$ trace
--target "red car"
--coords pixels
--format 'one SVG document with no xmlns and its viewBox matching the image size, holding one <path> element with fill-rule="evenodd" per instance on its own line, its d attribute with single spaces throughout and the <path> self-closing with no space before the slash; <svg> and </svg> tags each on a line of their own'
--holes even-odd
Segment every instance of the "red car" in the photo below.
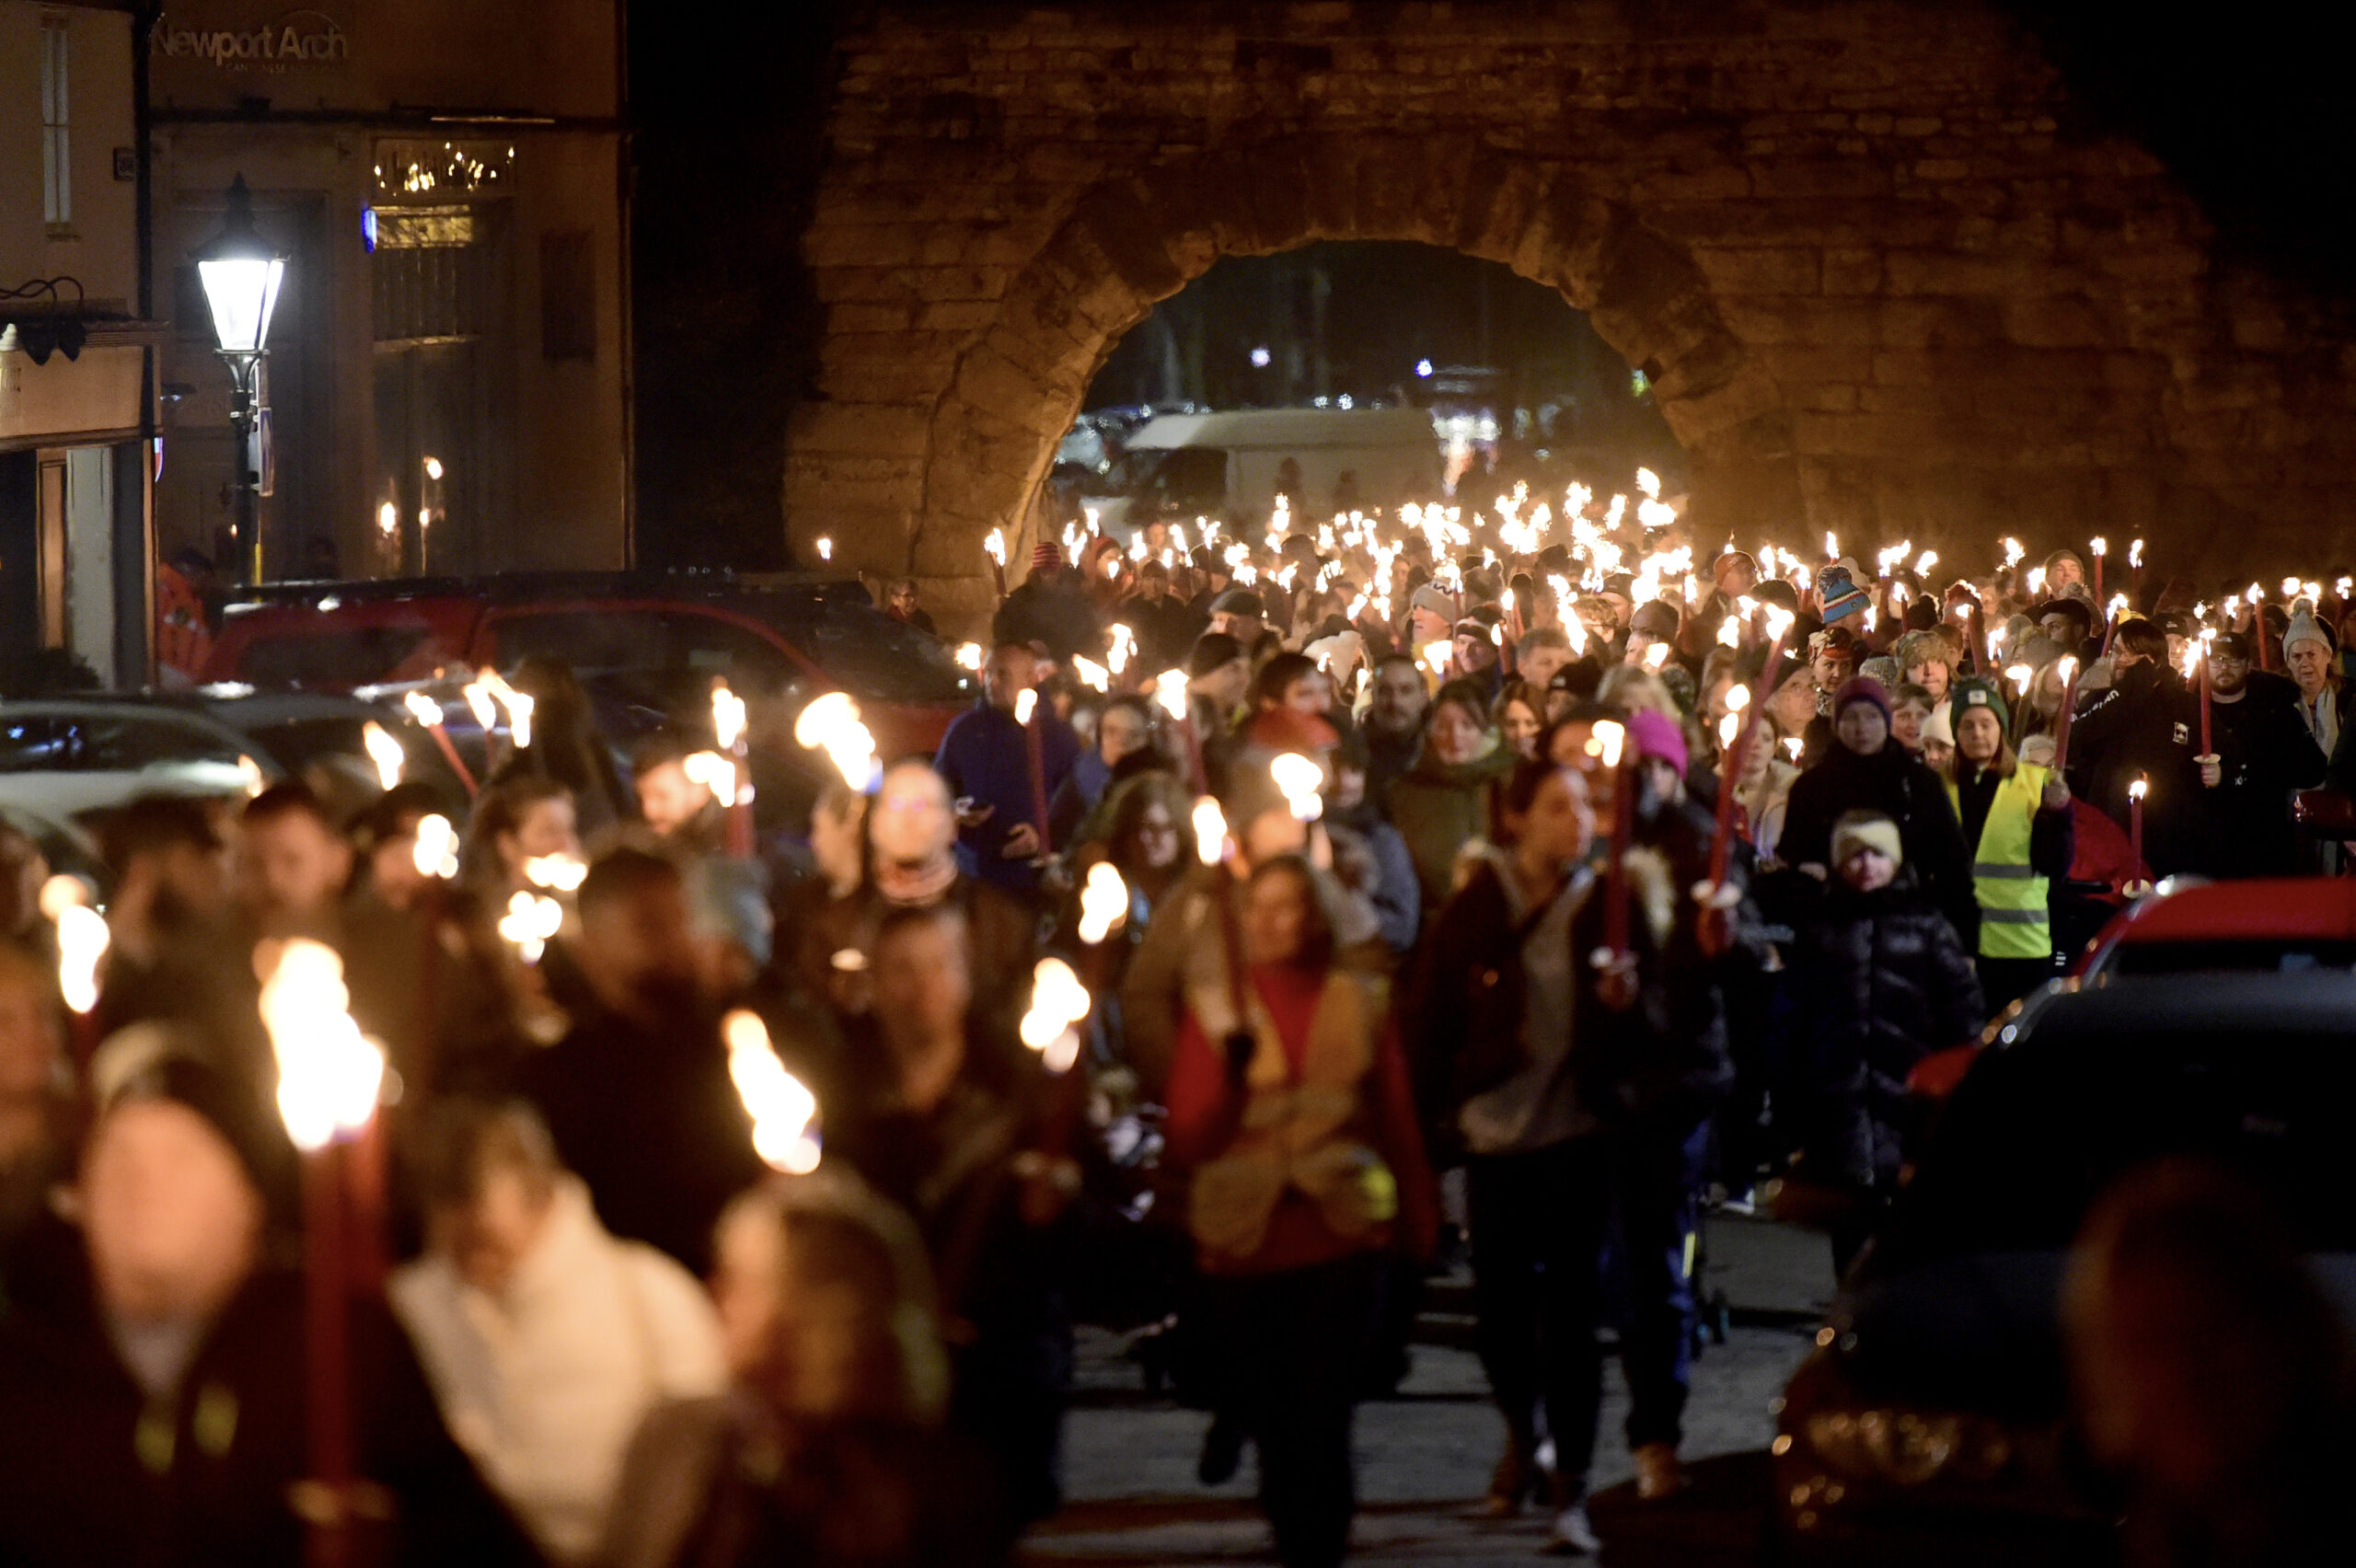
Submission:
<svg viewBox="0 0 2356 1568">
<path fill-rule="evenodd" d="M 2073 972 L 2088 986 L 2143 976 L 2196 973 L 2283 972 L 2356 966 L 2356 879 L 2314 878 L 2172 882 L 2120 910 L 2091 945 Z"/>
<path fill-rule="evenodd" d="M 858 581 L 785 574 L 677 573 L 579 573 L 283 585 L 229 605 L 202 676 L 205 682 L 335 691 L 432 679 L 440 672 L 487 666 L 506 670 L 532 654 L 561 660 L 584 679 L 644 708 L 682 717 L 704 710 L 712 676 L 724 676 L 747 699 L 781 698 L 794 706 L 819 690 L 841 689 L 855 697 L 884 757 L 933 751 L 951 720 L 972 702 L 978 687 L 941 642 L 878 611 Z"/>
</svg>

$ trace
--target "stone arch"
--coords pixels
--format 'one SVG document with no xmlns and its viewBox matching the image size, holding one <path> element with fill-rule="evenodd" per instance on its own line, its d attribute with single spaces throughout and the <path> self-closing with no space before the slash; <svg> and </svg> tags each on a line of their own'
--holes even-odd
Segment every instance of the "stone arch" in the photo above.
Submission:
<svg viewBox="0 0 2356 1568">
<path fill-rule="evenodd" d="M 1697 508 L 1727 509 L 1732 485 L 1756 486 L 1763 470 L 1796 498 L 1787 441 L 1778 440 L 1776 389 L 1722 319 L 1703 271 L 1682 247 L 1647 225 L 1627 203 L 1603 198 L 1566 163 L 1499 148 L 1470 137 L 1332 135 L 1240 144 L 1100 182 L 1083 192 L 1044 246 L 1011 281 L 988 322 L 962 352 L 925 425 L 920 483 L 905 567 L 953 599 L 979 569 L 979 540 L 990 527 L 1027 520 L 1060 436 L 1115 341 L 1222 256 L 1276 253 L 1324 239 L 1408 239 L 1495 261 L 1555 290 L 1653 382 L 1663 414 L 1693 459 Z"/>
</svg>

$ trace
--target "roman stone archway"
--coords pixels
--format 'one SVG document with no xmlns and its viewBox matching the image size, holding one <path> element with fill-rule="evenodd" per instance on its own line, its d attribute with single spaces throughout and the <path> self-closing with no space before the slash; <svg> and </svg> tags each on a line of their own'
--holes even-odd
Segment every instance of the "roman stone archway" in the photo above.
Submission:
<svg viewBox="0 0 2356 1568">
<path fill-rule="evenodd" d="M 815 396 L 793 410 L 786 480 L 789 539 L 802 557 L 823 532 L 866 570 L 918 574 L 951 612 L 980 607 L 981 534 L 1027 518 L 1058 437 L 1113 340 L 1218 258 L 1353 237 L 1452 246 L 1555 287 L 1656 382 L 1664 414 L 1687 448 L 1704 527 L 1798 538 L 1824 529 L 1936 542 L 2145 534 L 2192 553 L 2228 534 L 2238 556 L 2330 517 L 2356 467 L 2356 396 L 2329 340 L 2281 289 L 2215 261 L 2200 212 L 2140 148 L 2066 130 L 2072 112 L 2056 75 L 2001 15 L 1975 5 L 1750 0 L 1703 8 L 1578 5 L 1201 4 L 1153 8 L 883 8 L 844 47 L 830 121 L 834 145 L 803 250 L 827 316 Z"/>
</svg>

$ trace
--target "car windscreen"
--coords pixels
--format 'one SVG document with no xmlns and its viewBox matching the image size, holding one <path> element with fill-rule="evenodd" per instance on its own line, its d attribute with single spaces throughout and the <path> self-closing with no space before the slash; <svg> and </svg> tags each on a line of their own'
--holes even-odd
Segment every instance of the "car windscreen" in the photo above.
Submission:
<svg viewBox="0 0 2356 1568">
<path fill-rule="evenodd" d="M 433 630 L 424 624 L 302 629 L 257 636 L 237 656 L 237 677 L 257 687 L 297 686 L 318 690 L 341 691 L 397 679 L 406 664 L 426 649 Z M 459 654 L 445 651 L 438 656 L 455 660 Z"/>
<path fill-rule="evenodd" d="M 2356 1049 L 2343 1031 L 2246 1025 L 2246 1013 L 2224 1025 L 2187 1018 L 2110 1034 L 2055 1028 L 1983 1058 L 1956 1090 L 1934 1126 L 1880 1250 L 1879 1265 L 1897 1269 L 1964 1254 L 2068 1247 L 2093 1201 L 2117 1176 L 2149 1160 L 2178 1155 L 2217 1159 L 2240 1170 L 2278 1199 L 2305 1247 L 2317 1251 L 2356 1251 L 2356 1210 L 2339 1196 L 2345 1171 L 2345 1108 L 2356 1100 Z"/>
<path fill-rule="evenodd" d="M 971 700 L 976 690 L 968 673 L 956 663 L 949 649 L 937 639 L 867 605 L 831 601 L 804 621 L 779 627 L 830 680 L 855 698 L 885 702 L 951 703 Z"/>
<path fill-rule="evenodd" d="M 246 751 L 231 737 L 168 714 L 99 710 L 74 713 L 0 713 L 0 773 L 131 771 L 172 763 L 208 762 L 235 766 Z"/>
<path fill-rule="evenodd" d="M 2110 955 L 2104 973 L 2118 978 L 2214 973 L 2297 974 L 2323 970 L 2349 971 L 2356 968 L 2356 942 L 2327 939 L 2260 938 L 2188 940 L 2123 940 Z"/>
</svg>

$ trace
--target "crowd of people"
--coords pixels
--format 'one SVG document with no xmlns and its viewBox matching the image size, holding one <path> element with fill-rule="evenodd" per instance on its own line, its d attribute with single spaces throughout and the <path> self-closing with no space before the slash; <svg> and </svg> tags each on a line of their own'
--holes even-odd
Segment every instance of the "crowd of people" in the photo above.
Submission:
<svg viewBox="0 0 2356 1568">
<path fill-rule="evenodd" d="M 239 802 L 141 799 L 105 824 L 107 949 L 92 1009 L 68 1017 L 39 849 L 14 837 L 0 909 L 0 1561 L 292 1563 L 302 1549 L 306 1409 L 295 1157 L 279 1123 L 257 951 L 307 937 L 341 954 L 353 1019 L 385 1047 L 398 1090 L 379 1110 L 383 1271 L 354 1296 L 355 1530 L 384 1538 L 395 1561 L 628 1565 L 997 1562 L 1057 1507 L 1076 1320 L 1138 1331 L 1138 1350 L 1208 1414 L 1199 1473 L 1218 1484 L 1253 1457 L 1280 1560 L 1316 1568 L 1348 1553 L 1354 1406 L 1398 1384 L 1422 1280 L 1469 1260 L 1485 1368 L 1507 1435 L 1483 1510 L 1544 1509 L 1557 1551 L 1600 1550 L 1586 1505 L 1604 1389 L 1599 1330 L 1616 1326 L 1639 1497 L 1673 1497 L 1696 1342 L 1695 1236 L 1702 1205 L 1748 1205 L 1770 1176 L 1841 1194 L 1837 1262 L 1867 1242 L 1916 1133 L 1910 1073 L 2042 983 L 2108 913 L 2154 878 L 2335 871 L 2341 846 L 2302 832 L 2294 792 L 2356 773 L 2339 710 L 2347 580 L 2280 597 L 2136 574 L 2130 608 L 2102 604 L 2077 552 L 1934 588 L 1923 560 L 1698 559 L 1672 511 L 1568 501 L 1576 547 L 1519 523 L 1335 524 L 1252 539 L 1043 540 L 976 648 L 982 691 L 930 754 L 833 780 L 803 823 L 732 835 L 694 714 L 618 761 L 561 666 L 517 671 L 536 720 L 468 806 L 412 782 L 355 802 L 323 780 L 283 782 Z M 797 1175 L 764 1164 L 724 1033 L 748 1011 L 816 1099 L 823 1159 Z M 1045 958 L 1068 963 L 1092 1000 L 1068 1066 L 1028 1027 Z M 464 824 L 455 878 L 420 844 L 453 817 Z M 791 746 L 791 716 L 755 709 L 753 746 Z M 502 921 L 520 899 L 560 917 L 544 937 Z M 889 610 L 930 629 L 905 582 Z"/>
</svg>

